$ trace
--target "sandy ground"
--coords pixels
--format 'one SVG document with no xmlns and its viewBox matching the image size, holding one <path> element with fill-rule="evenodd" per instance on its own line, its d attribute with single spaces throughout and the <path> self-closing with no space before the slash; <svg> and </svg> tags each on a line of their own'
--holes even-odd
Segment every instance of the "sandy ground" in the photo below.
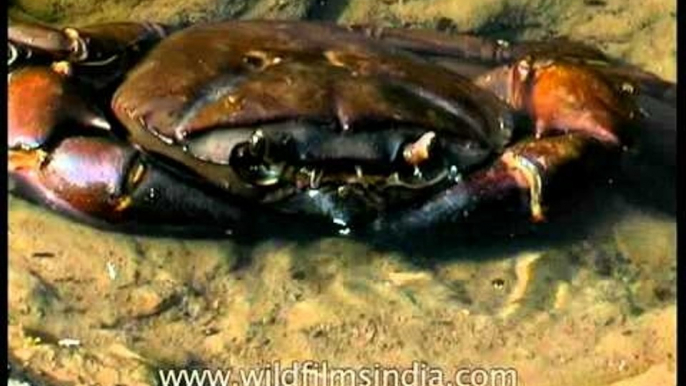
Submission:
<svg viewBox="0 0 686 386">
<path fill-rule="evenodd" d="M 450 373 L 459 368 L 504 367 L 517 369 L 520 385 L 632 386 L 674 385 L 676 368 L 676 226 L 674 216 L 649 211 L 614 196 L 575 230 L 558 228 L 566 236 L 537 241 L 535 237 L 474 245 L 453 246 L 438 253 L 405 253 L 383 250 L 342 238 L 297 242 L 275 238 L 252 246 L 229 240 L 209 241 L 150 238 L 101 232 L 66 220 L 17 199 L 9 197 L 9 353 L 14 365 L 23 369 L 35 384 L 64 385 L 152 385 L 159 369 L 184 367 L 225 368 L 309 360 L 326 361 L 332 366 L 393 366 L 404 368 L 419 360 Z M 140 0 L 14 0 L 15 8 L 62 25 L 115 19 L 204 20 L 226 17 L 322 18 L 346 22 L 433 26 L 449 21 L 460 30 L 529 38 L 568 35 L 596 43 L 612 54 L 673 80 L 676 75 L 676 3 L 668 0 L 547 1 L 367 0 L 334 1 L 258 0 L 214 1 Z"/>
<path fill-rule="evenodd" d="M 517 368 L 523 385 L 673 385 L 675 366 L 675 288 L 676 278 L 675 225 L 672 219 L 636 211 L 622 202 L 614 203 L 613 214 L 576 239 L 560 243 L 502 248 L 455 248 L 440 256 L 406 255 L 382 251 L 344 239 L 317 240 L 306 244 L 273 240 L 254 247 L 240 246 L 230 241 L 183 241 L 114 235 L 71 223 L 15 199 L 10 201 L 10 353 L 16 362 L 58 384 L 149 385 L 156 369 L 183 366 L 218 368 L 317 359 L 339 366 L 383 365 L 405 367 L 417 360 L 451 371 L 459 367 L 492 366 Z"/>
</svg>

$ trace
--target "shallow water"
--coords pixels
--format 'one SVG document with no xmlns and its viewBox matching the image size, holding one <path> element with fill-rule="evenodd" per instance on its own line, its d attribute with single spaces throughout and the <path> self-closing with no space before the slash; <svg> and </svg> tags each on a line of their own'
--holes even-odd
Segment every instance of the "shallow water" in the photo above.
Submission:
<svg viewBox="0 0 686 386">
<path fill-rule="evenodd" d="M 9 352 L 14 364 L 24 368 L 30 377 L 54 384 L 151 385 L 159 368 L 178 367 L 221 368 L 308 360 L 327 361 L 331 366 L 409 366 L 417 360 L 450 372 L 458 368 L 507 367 L 517 369 L 520 385 L 675 385 L 676 359 L 676 221 L 674 215 L 645 204 L 645 196 L 621 194 L 612 190 L 599 193 L 569 214 L 529 232 L 491 232 L 472 229 L 470 236 L 435 241 L 411 240 L 412 249 L 389 248 L 340 237 L 292 240 L 274 236 L 254 244 L 233 240 L 197 240 L 126 235 L 101 231 L 73 222 L 15 198 L 9 197 Z M 547 12 L 532 12 L 518 23 L 503 17 L 502 2 L 456 2 L 452 0 L 388 2 L 351 1 L 317 7 L 318 16 L 344 21 L 377 21 L 391 25 L 403 20 L 434 23 L 439 15 L 453 19 L 459 28 L 497 26 L 504 21 L 518 36 L 533 37 L 575 31 L 577 36 L 589 36 L 610 52 L 673 79 L 675 56 L 660 39 L 670 39 L 672 2 L 607 1 L 601 6 L 580 1 L 566 7 L 543 1 L 511 2 Z M 73 2 L 61 2 L 60 22 L 107 20 L 107 14 L 135 19 L 157 11 L 160 18 L 194 15 L 199 19 L 216 17 L 216 11 L 231 17 L 233 8 L 247 7 L 249 15 L 305 16 L 298 1 L 279 8 L 274 1 L 237 1 L 220 10 L 198 1 L 176 4 L 160 2 L 132 13 L 121 0 L 109 10 L 68 11 Z M 38 16 L 50 1 L 18 1 L 14 3 Z M 175 11 L 173 7 L 191 7 L 192 11 Z M 649 55 L 660 60 L 642 62 Z"/>
</svg>

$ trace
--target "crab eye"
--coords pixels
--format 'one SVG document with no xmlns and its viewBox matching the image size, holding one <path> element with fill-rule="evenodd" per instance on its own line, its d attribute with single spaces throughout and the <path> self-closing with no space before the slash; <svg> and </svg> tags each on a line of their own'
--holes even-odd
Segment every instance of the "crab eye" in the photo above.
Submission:
<svg viewBox="0 0 686 386">
<path fill-rule="evenodd" d="M 8 43 L 8 66 L 12 66 L 17 60 L 19 56 L 19 51 L 15 45 L 9 42 Z"/>
</svg>

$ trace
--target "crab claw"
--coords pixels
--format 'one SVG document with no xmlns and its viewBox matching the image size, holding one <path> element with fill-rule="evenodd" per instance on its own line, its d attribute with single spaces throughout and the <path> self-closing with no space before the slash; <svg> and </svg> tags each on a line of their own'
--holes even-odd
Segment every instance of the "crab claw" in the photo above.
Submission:
<svg viewBox="0 0 686 386">
<path fill-rule="evenodd" d="M 29 191 L 31 196 L 47 203 L 59 211 L 71 213 L 82 213 L 113 220 L 119 215 L 128 202 L 122 190 L 124 186 L 121 182 L 121 177 L 126 175 L 133 158 L 134 151 L 118 145 L 105 138 L 90 138 L 77 137 L 67 139 L 58 144 L 49 154 L 42 150 L 10 150 L 8 164 L 10 174 L 20 182 L 24 191 Z"/>
<path fill-rule="evenodd" d="M 151 165 L 131 147 L 111 137 L 105 132 L 86 137 L 77 135 L 88 128 L 110 129 L 108 124 L 101 112 L 81 98 L 76 86 L 64 74 L 53 67 L 25 67 L 10 73 L 8 81 L 8 173 L 16 183 L 18 194 L 45 204 L 61 212 L 96 225 L 113 225 L 128 221 L 134 222 L 158 218 L 173 221 L 185 221 L 199 214 L 207 217 L 207 222 L 220 227 L 230 227 L 242 212 L 228 204 Z"/>
<path fill-rule="evenodd" d="M 597 176 L 613 170 L 613 151 L 609 151 L 606 145 L 599 141 L 582 133 L 570 133 L 565 135 L 523 141 L 512 146 L 491 167 L 476 173 L 457 183 L 452 187 L 434 196 L 418 207 L 382 218 L 373 224 L 373 231 L 410 232 L 430 229 L 436 226 L 462 223 L 467 218 L 487 218 L 494 213 L 500 219 L 511 213 L 519 217 L 527 212 L 534 223 L 546 220 L 546 204 L 560 197 L 569 197 L 569 190 L 577 190 Z"/>
<path fill-rule="evenodd" d="M 68 78 L 48 67 L 25 67 L 10 73 L 8 79 L 8 148 L 13 149 L 33 150 L 41 148 L 52 137 L 56 134 L 55 130 L 66 123 L 75 123 L 83 126 L 104 129 L 110 129 L 109 124 L 102 113 L 95 107 L 84 101 L 77 91 L 75 86 L 69 82 Z"/>
<path fill-rule="evenodd" d="M 130 231 L 153 226 L 157 229 L 183 229 L 191 222 L 199 229 L 247 231 L 249 223 L 243 217 L 243 209 L 202 189 L 192 182 L 181 179 L 148 159 L 126 144 L 107 137 L 71 137 L 62 141 L 53 148 L 49 154 L 41 150 L 9 150 L 9 175 L 15 182 L 15 193 L 48 206 L 60 213 L 95 226 L 111 229 Z M 260 211 L 249 212 L 254 216 Z"/>
</svg>

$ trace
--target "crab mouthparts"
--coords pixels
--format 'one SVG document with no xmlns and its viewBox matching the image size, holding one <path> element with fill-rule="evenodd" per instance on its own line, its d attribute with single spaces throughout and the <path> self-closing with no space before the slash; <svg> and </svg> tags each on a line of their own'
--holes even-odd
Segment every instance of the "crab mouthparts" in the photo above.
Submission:
<svg viewBox="0 0 686 386">
<path fill-rule="evenodd" d="M 406 145 L 403 151 L 403 157 L 408 164 L 412 166 L 416 166 L 429 159 L 430 157 L 430 148 L 434 142 L 436 135 L 433 131 L 423 134 L 416 142 Z"/>
</svg>

